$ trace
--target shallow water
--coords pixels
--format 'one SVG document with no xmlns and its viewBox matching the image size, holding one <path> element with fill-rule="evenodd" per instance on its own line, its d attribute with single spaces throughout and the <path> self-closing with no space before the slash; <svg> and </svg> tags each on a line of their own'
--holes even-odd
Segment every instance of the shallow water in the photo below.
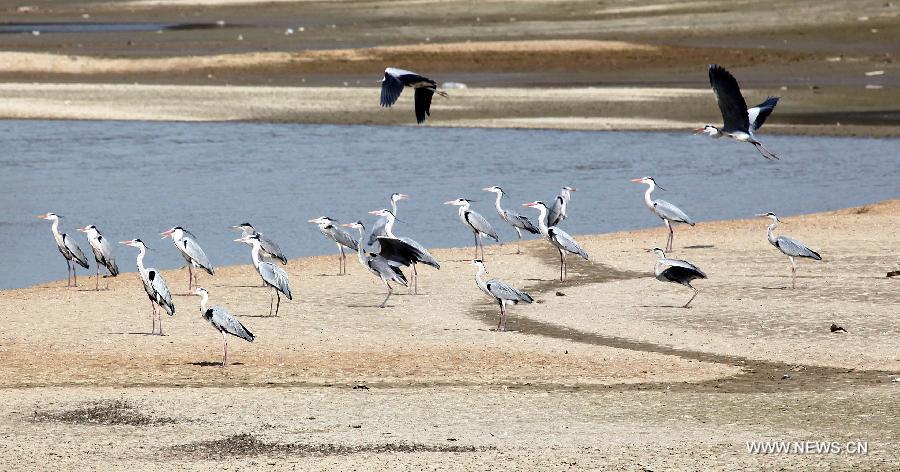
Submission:
<svg viewBox="0 0 900 472">
<path fill-rule="evenodd" d="M 676 204 L 699 221 L 746 217 L 768 211 L 789 215 L 872 203 L 900 195 L 900 140 L 787 136 L 765 136 L 766 145 L 784 159 L 767 163 L 752 146 L 683 133 L 637 132 L 596 132 L 272 124 L 43 121 L 1 121 L 0 132 L 5 149 L 0 155 L 0 202 L 5 211 L 0 218 L 0 288 L 20 287 L 65 277 L 65 263 L 55 247 L 48 222 L 33 217 L 51 210 L 64 216 L 60 226 L 88 250 L 84 236 L 74 228 L 94 223 L 112 241 L 141 237 L 152 249 L 146 263 L 161 269 L 179 267 L 183 262 L 170 240 L 160 241 L 159 232 L 179 224 L 195 233 L 215 266 L 249 262 L 249 247 L 236 243 L 227 226 L 247 221 L 280 243 L 288 257 L 333 253 L 336 249 L 305 220 L 325 214 L 344 221 L 375 219 L 366 212 L 387 206 L 390 192 L 410 193 L 412 200 L 401 202 L 396 233 L 414 238 L 429 247 L 472 245 L 471 235 L 456 218 L 456 208 L 441 203 L 460 196 L 475 199 L 474 209 L 489 218 L 505 241 L 514 241 L 515 233 L 496 217 L 492 196 L 480 188 L 501 184 L 511 196 L 503 204 L 529 216 L 537 212 L 519 205 L 528 200 L 553 198 L 563 184 L 577 187 L 564 228 L 572 234 L 597 233 L 662 225 L 642 204 L 644 186 L 628 181 L 649 174 L 670 191 L 653 194 Z M 135 271 L 133 248 L 115 248 L 122 271 Z M 760 238 L 765 237 L 765 223 L 760 223 Z"/>
</svg>

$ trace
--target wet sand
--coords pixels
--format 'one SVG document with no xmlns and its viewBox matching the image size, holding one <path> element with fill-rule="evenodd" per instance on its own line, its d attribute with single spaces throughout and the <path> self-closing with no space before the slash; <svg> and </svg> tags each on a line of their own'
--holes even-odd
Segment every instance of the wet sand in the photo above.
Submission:
<svg viewBox="0 0 900 472">
<path fill-rule="evenodd" d="M 297 299 L 283 304 L 279 318 L 264 317 L 270 298 L 250 266 L 223 267 L 200 281 L 211 293 L 211 303 L 225 306 L 259 337 L 252 344 L 232 339 L 228 367 L 220 369 L 221 337 L 200 318 L 197 297 L 176 296 L 177 316 L 163 319 L 167 337 L 150 336 L 149 306 L 134 272 L 109 280 L 110 290 L 93 292 L 93 281 L 82 276 L 79 288 L 66 288 L 64 281 L 0 294 L 5 328 L 0 344 L 2 457 L 25 467 L 44 468 L 49 460 L 66 468 L 213 468 L 320 467 L 422 470 L 449 464 L 461 469 L 524 468 L 541 469 L 614 467 L 627 469 L 812 467 L 884 469 L 897 462 L 900 441 L 893 420 L 898 405 L 896 374 L 900 373 L 897 279 L 884 276 L 900 263 L 890 255 L 900 214 L 900 201 L 808 216 L 786 216 L 783 231 L 819 250 L 823 262 L 800 261 L 797 289 L 790 289 L 789 262 L 765 240 L 765 219 L 718 222 L 677 229 L 673 256 L 690 260 L 709 273 L 691 309 L 676 308 L 690 296 L 688 289 L 655 281 L 650 274 L 656 257 L 644 250 L 665 243 L 665 228 L 579 237 L 593 261 L 572 263 L 569 282 L 559 283 L 556 253 L 542 240 L 527 242 L 524 255 L 515 255 L 512 245 L 487 247 L 489 273 L 528 290 L 538 303 L 512 308 L 508 332 L 496 332 L 496 309 L 474 287 L 470 248 L 436 250 L 442 270 L 420 270 L 420 295 L 396 294 L 385 309 L 376 308 L 384 295 L 377 281 L 351 258 L 348 276 L 336 277 L 336 256 L 292 260 L 287 267 Z M 758 439 L 869 441 L 869 455 L 748 455 L 744 442 Z M 163 272 L 176 293 L 186 290 L 186 271 Z M 129 251 L 120 251 L 121 267 L 132 263 Z M 832 322 L 849 332 L 830 333 Z"/>
</svg>

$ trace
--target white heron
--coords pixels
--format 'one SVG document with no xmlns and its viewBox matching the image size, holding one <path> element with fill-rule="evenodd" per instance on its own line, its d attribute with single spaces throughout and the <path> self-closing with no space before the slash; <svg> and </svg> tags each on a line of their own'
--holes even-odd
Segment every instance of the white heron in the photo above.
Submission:
<svg viewBox="0 0 900 472">
<path fill-rule="evenodd" d="M 255 337 L 236 317 L 224 309 L 218 306 L 213 306 L 207 307 L 208 297 L 208 291 L 204 288 L 200 287 L 195 289 L 194 294 L 201 297 L 200 304 L 201 316 L 222 334 L 223 344 L 223 354 L 222 367 L 226 366 L 227 362 L 228 346 L 226 333 L 250 342 L 254 341 Z"/>
<path fill-rule="evenodd" d="M 377 253 L 393 263 L 411 267 L 412 273 L 412 282 L 413 290 L 417 295 L 417 264 L 422 263 L 440 270 L 440 264 L 423 245 L 408 237 L 398 237 L 392 232 L 397 217 L 390 210 L 383 209 L 369 212 L 371 214 L 387 219 L 384 229 L 385 235 L 378 237 Z M 367 251 L 375 250 L 376 246 L 372 245 Z"/>
<path fill-rule="evenodd" d="M 438 89 L 435 81 L 410 71 L 389 67 L 384 70 L 384 77 L 381 81 L 382 85 L 380 101 L 382 107 L 390 107 L 395 104 L 405 87 L 412 87 L 415 91 L 415 111 L 417 123 L 422 124 L 430 114 L 430 108 L 433 96 L 436 93 L 444 98 L 448 97 L 447 93 Z"/>
<path fill-rule="evenodd" d="M 478 268 L 475 277 L 476 285 L 486 294 L 497 302 L 500 308 L 500 318 L 497 329 L 499 331 L 506 331 L 506 305 L 514 305 L 520 302 L 524 302 L 530 304 L 535 300 L 527 293 L 517 289 L 506 282 L 496 279 L 492 279 L 485 281 L 483 278 L 487 272 L 483 261 L 476 259 L 471 262 Z"/>
<path fill-rule="evenodd" d="M 57 245 L 59 251 L 67 261 L 67 286 L 72 286 L 74 281 L 74 285 L 77 286 L 77 276 L 75 272 L 75 263 L 86 269 L 89 268 L 89 263 L 83 252 L 74 240 L 65 233 L 60 232 L 58 227 L 61 216 L 51 212 L 36 216 L 38 218 L 52 221 L 51 230 Z"/>
<path fill-rule="evenodd" d="M 772 160 L 780 158 L 771 152 L 760 142 L 755 138 L 755 131 L 759 129 L 773 110 L 778 101 L 779 97 L 770 97 L 764 102 L 749 110 L 736 80 L 727 70 L 716 64 L 711 64 L 708 71 L 710 83 L 715 95 L 724 123 L 722 129 L 709 124 L 695 130 L 695 134 L 700 133 L 705 133 L 713 137 L 726 136 L 737 141 L 752 143 L 764 158 Z"/>
<path fill-rule="evenodd" d="M 377 237 L 386 235 L 385 230 L 385 226 L 387 222 L 387 217 L 381 217 L 373 224 L 365 240 L 365 246 L 368 247 L 374 245 L 377 241 Z M 390 205 L 392 214 L 396 217 L 398 214 L 398 202 L 402 200 L 406 200 L 410 198 L 409 195 L 398 193 L 393 193 L 390 197 Z"/>
<path fill-rule="evenodd" d="M 278 244 L 270 238 L 257 231 L 248 221 L 239 225 L 231 226 L 231 229 L 242 230 L 242 236 L 254 235 L 258 235 L 261 243 L 261 256 L 267 258 L 276 259 L 280 261 L 283 265 L 287 265 L 287 259 Z"/>
<path fill-rule="evenodd" d="M 281 268 L 270 262 L 261 260 L 261 244 L 257 235 L 248 235 L 234 240 L 235 242 L 239 242 L 251 245 L 251 256 L 255 267 L 258 273 L 266 285 L 274 289 L 275 297 L 270 297 L 270 306 L 269 315 L 272 316 L 272 306 L 275 302 L 275 307 L 274 316 L 277 316 L 280 305 L 280 297 L 282 293 L 290 300 L 292 300 L 292 294 L 287 273 Z M 277 301 L 272 299 L 277 297 Z"/>
<path fill-rule="evenodd" d="M 567 186 L 562 188 L 560 192 L 548 208 L 548 226 L 556 226 L 562 223 L 563 220 L 567 218 L 567 208 L 568 204 L 571 199 L 571 192 L 577 191 L 577 189 L 573 187 Z"/>
<path fill-rule="evenodd" d="M 379 308 L 384 308 L 393 291 L 390 282 L 395 282 L 408 287 L 408 282 L 402 271 L 398 266 L 394 265 L 386 258 L 377 254 L 368 254 L 361 243 L 358 246 L 358 259 L 360 264 L 381 280 L 389 291 Z M 344 224 L 341 226 L 358 229 L 361 240 L 365 235 L 365 225 L 360 221 L 353 223 Z"/>
<path fill-rule="evenodd" d="M 175 246 L 179 251 L 184 259 L 186 260 L 189 272 L 189 292 L 198 279 L 192 268 L 205 269 L 210 275 L 214 275 L 214 269 L 205 253 L 197 241 L 197 238 L 190 232 L 179 226 L 175 226 L 161 233 L 162 239 L 171 237 Z"/>
<path fill-rule="evenodd" d="M 541 212 L 538 219 L 540 232 L 546 238 L 558 249 L 560 256 L 560 280 L 564 281 L 567 276 L 566 252 L 576 254 L 585 260 L 589 260 L 589 256 L 571 236 L 560 228 L 553 226 L 548 226 L 546 223 L 549 209 L 545 203 L 541 201 L 536 201 L 523 204 L 523 206 L 534 208 Z"/>
<path fill-rule="evenodd" d="M 308 220 L 308 223 L 316 224 L 320 232 L 326 237 L 335 242 L 340 253 L 339 260 L 339 271 L 338 275 L 346 275 L 346 256 L 344 250 L 345 247 L 355 252 L 358 250 L 358 241 L 351 236 L 347 231 L 336 225 L 337 221 L 332 218 L 325 216 Z"/>
<path fill-rule="evenodd" d="M 672 251 L 673 240 L 674 236 L 673 223 L 682 223 L 694 226 L 695 222 L 683 211 L 674 205 L 664 200 L 659 199 L 655 200 L 651 199 L 651 194 L 658 185 L 655 181 L 653 177 L 648 176 L 630 180 L 632 182 L 648 184 L 648 188 L 645 193 L 644 200 L 646 207 L 657 216 L 664 221 L 668 231 L 668 235 L 666 251 Z M 663 187 L 658 188 L 665 190 Z"/>
<path fill-rule="evenodd" d="M 518 239 L 516 253 L 521 255 L 521 241 L 523 237 L 522 231 L 524 230 L 537 235 L 540 231 L 528 218 L 520 214 L 507 209 L 502 208 L 501 204 L 501 200 L 506 194 L 504 190 L 498 186 L 493 186 L 482 189 L 487 192 L 492 192 L 496 194 L 495 208 L 498 214 L 502 219 L 516 230 Z"/>
<path fill-rule="evenodd" d="M 690 304 L 700 291 L 691 285 L 691 282 L 696 279 L 706 279 L 707 277 L 705 273 L 691 263 L 683 260 L 667 258 L 664 250 L 657 247 L 652 249 L 659 257 L 655 265 L 655 275 L 657 280 L 664 282 L 678 283 L 692 289 L 695 292 L 682 308 L 688 308 Z"/>
<path fill-rule="evenodd" d="M 95 257 L 96 269 L 95 290 L 99 290 L 100 266 L 105 266 L 111 277 L 116 277 L 119 273 L 112 251 L 112 247 L 109 242 L 99 231 L 95 225 L 90 225 L 78 229 L 78 231 L 85 233 L 90 246 Z"/>
<path fill-rule="evenodd" d="M 171 316 L 175 316 L 175 307 L 173 303 L 171 293 L 162 275 L 154 268 L 149 268 L 144 266 L 144 259 L 147 248 L 141 239 L 130 239 L 119 243 L 140 249 L 136 261 L 137 267 L 145 290 L 151 302 L 153 326 L 151 334 L 156 334 L 163 335 L 160 312 L 157 307 L 161 308 Z M 156 333 L 156 326 L 158 320 L 160 332 Z"/>
<path fill-rule="evenodd" d="M 782 221 L 772 212 L 761 214 L 755 216 L 770 218 L 773 222 L 768 226 L 767 235 L 768 241 L 783 253 L 788 256 L 791 264 L 792 280 L 792 288 L 795 288 L 796 271 L 795 258 L 807 258 L 819 261 L 822 260 L 821 255 L 804 244 L 796 240 L 786 236 L 774 236 L 773 232 Z"/>
<path fill-rule="evenodd" d="M 444 202 L 445 205 L 451 205 L 458 206 L 458 215 L 461 222 L 473 232 L 475 240 L 475 255 L 474 259 L 484 260 L 484 251 L 482 241 L 482 236 L 487 236 L 499 242 L 499 238 L 495 230 L 485 218 L 480 214 L 470 209 L 471 201 L 462 197 L 458 199 Z M 478 253 L 479 247 L 481 250 L 481 257 L 479 258 Z"/>
</svg>

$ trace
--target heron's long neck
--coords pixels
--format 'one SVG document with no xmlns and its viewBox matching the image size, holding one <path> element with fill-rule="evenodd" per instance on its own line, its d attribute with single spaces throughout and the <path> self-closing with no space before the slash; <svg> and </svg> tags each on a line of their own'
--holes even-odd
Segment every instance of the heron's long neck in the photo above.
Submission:
<svg viewBox="0 0 900 472">
<path fill-rule="evenodd" d="M 392 231 L 393 227 L 395 223 L 396 219 L 394 214 L 387 214 L 386 217 L 386 222 L 384 228 L 386 235 L 391 238 L 395 238 L 395 237 Z"/>
<path fill-rule="evenodd" d="M 357 245 L 358 247 L 358 254 L 360 261 L 364 261 L 365 251 L 365 244 L 364 240 L 365 236 L 365 228 L 361 226 L 357 228 L 359 232 L 359 241 Z"/>
<path fill-rule="evenodd" d="M 394 215 L 397 215 L 397 200 L 393 199 L 391 201 L 391 208 Z"/>
<path fill-rule="evenodd" d="M 139 253 L 136 258 L 136 263 L 138 268 L 140 272 L 144 272 L 145 270 L 144 263 L 144 259 L 146 251 L 145 247 L 141 246 L 139 249 Z"/>
<path fill-rule="evenodd" d="M 655 189 L 655 184 L 652 182 L 650 182 L 648 188 L 645 192 L 644 198 L 645 202 L 645 205 L 649 208 L 653 209 L 653 202 L 651 198 L 651 194 Z"/>
<path fill-rule="evenodd" d="M 538 220 L 539 228 L 541 235 L 548 236 L 549 231 L 547 219 L 548 213 L 546 206 L 542 205 L 537 207 L 540 213 Z"/>
<path fill-rule="evenodd" d="M 502 193 L 498 192 L 496 196 L 495 207 L 498 214 L 503 215 L 503 210 L 501 206 Z"/>
<path fill-rule="evenodd" d="M 562 189 L 560 193 L 560 197 L 567 203 L 570 200 L 571 196 L 570 191 L 566 189 Z"/>
<path fill-rule="evenodd" d="M 61 236 L 58 229 L 59 221 L 58 217 L 57 219 L 54 219 L 51 226 L 51 230 L 56 237 L 60 237 Z"/>
<path fill-rule="evenodd" d="M 778 221 L 773 219 L 772 223 L 768 226 L 767 235 L 769 241 L 774 244 L 774 242 L 776 239 L 773 233 L 773 232 L 778 226 Z"/>
<path fill-rule="evenodd" d="M 459 206 L 458 213 L 461 219 L 464 217 L 464 213 L 470 209 L 470 204 L 469 202 L 465 202 L 465 204 Z"/>
<path fill-rule="evenodd" d="M 206 307 L 208 300 L 208 294 L 206 293 L 202 293 L 200 302 L 201 312 L 206 312 Z"/>
<path fill-rule="evenodd" d="M 254 265 L 258 267 L 260 265 L 261 259 L 260 257 L 261 245 L 258 241 L 254 241 L 251 253 L 252 258 Z"/>
<path fill-rule="evenodd" d="M 483 277 L 486 273 L 486 269 L 483 264 L 479 266 L 478 270 L 476 273 L 475 277 L 477 285 L 484 290 L 486 288 L 486 284 L 483 279 Z"/>
</svg>

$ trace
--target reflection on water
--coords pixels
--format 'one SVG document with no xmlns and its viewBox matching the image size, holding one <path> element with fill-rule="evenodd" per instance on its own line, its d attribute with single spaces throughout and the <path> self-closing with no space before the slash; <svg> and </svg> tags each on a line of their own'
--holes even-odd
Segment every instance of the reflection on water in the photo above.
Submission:
<svg viewBox="0 0 900 472">
<path fill-rule="evenodd" d="M 178 224 L 194 232 L 215 265 L 249 262 L 249 248 L 231 241 L 236 236 L 225 228 L 248 220 L 279 243 L 289 257 L 329 253 L 335 249 L 305 220 L 325 214 L 346 221 L 371 218 L 366 212 L 387 206 L 390 192 L 410 193 L 412 200 L 401 202 L 397 231 L 432 247 L 472 245 L 471 236 L 456 218 L 456 208 L 441 203 L 460 196 L 475 199 L 474 208 L 492 221 L 505 241 L 514 241 L 515 233 L 499 220 L 493 209 L 493 196 L 480 189 L 499 184 L 511 195 L 503 204 L 529 215 L 521 202 L 553 198 L 562 185 L 577 186 L 564 227 L 572 234 L 595 233 L 660 225 L 642 205 L 643 187 L 628 179 L 652 174 L 667 191 L 658 195 L 678 205 L 699 221 L 743 217 L 770 210 L 785 215 L 834 209 L 898 197 L 898 140 L 879 139 L 766 136 L 765 143 L 784 159 L 767 163 L 751 146 L 684 133 L 505 130 L 274 124 L 39 121 L 2 121 L 0 131 L 4 149 L 0 156 L 4 171 L 0 176 L 0 259 L 0 288 L 18 287 L 65 277 L 65 263 L 55 248 L 48 223 L 32 216 L 51 210 L 65 216 L 60 226 L 88 249 L 83 237 L 75 228 L 95 223 L 112 241 L 140 237 L 152 247 L 147 262 L 159 268 L 177 268 L 183 263 L 170 241 L 160 241 L 159 232 Z M 134 251 L 117 248 L 120 269 L 134 271 Z"/>
</svg>

